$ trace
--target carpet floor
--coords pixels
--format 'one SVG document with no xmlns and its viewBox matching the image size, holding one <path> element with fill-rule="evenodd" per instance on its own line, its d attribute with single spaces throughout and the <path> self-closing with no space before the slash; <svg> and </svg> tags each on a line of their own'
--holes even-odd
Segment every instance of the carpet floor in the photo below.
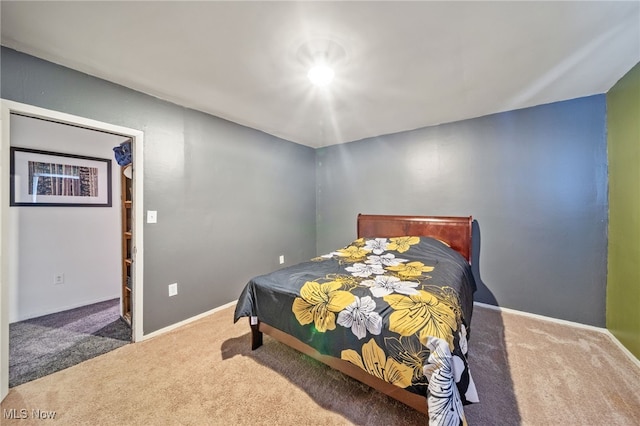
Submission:
<svg viewBox="0 0 640 426">
<path fill-rule="evenodd" d="M 131 341 L 131 328 L 120 316 L 119 298 L 10 324 L 9 348 L 9 386 L 14 387 L 72 366 L 125 345 Z"/>
<path fill-rule="evenodd" d="M 123 347 L 70 368 L 11 389 L 1 405 L 4 425 L 42 424 L 42 415 L 67 425 L 427 425 L 427 417 L 289 348 L 266 336 L 263 347 L 250 351 L 250 333 L 247 321 L 232 322 L 233 310 L 231 306 L 165 334 Z M 640 422 L 640 368 L 604 332 L 561 324 L 477 306 L 474 314 L 469 351 L 471 369 L 481 402 L 464 408 L 470 425 L 604 425 L 637 426 Z"/>
</svg>

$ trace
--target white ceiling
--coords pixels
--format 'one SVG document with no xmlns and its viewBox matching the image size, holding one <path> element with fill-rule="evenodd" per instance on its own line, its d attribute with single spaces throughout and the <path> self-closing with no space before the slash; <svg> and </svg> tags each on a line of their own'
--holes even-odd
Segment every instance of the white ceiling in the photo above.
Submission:
<svg viewBox="0 0 640 426">
<path fill-rule="evenodd" d="M 315 2 L 111 1 L 27 2 L 1 1 L 2 45 L 186 106 L 308 146 L 319 147 L 562 100 L 606 92 L 640 60 L 640 2 L 482 2 L 405 2 L 389 1 Z M 326 50 L 337 75 L 328 89 L 313 88 L 306 79 L 307 48 Z"/>
</svg>

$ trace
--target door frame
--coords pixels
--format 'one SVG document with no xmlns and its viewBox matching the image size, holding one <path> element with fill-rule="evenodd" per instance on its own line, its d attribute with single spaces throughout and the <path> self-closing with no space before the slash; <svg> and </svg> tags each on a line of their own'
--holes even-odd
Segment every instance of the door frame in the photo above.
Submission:
<svg viewBox="0 0 640 426">
<path fill-rule="evenodd" d="M 10 146 L 10 114 L 15 113 L 100 131 L 112 133 L 131 138 L 133 146 L 133 213 L 134 217 L 132 233 L 133 247 L 132 316 L 132 342 L 141 341 L 144 335 L 143 330 L 143 224 L 144 209 L 143 190 L 144 163 L 143 158 L 144 133 L 138 130 L 110 124 L 86 118 L 8 100 L 0 99 L 0 242 L 0 400 L 4 399 L 8 392 L 9 366 L 9 304 L 8 300 L 9 278 L 8 274 L 10 254 L 7 249 L 11 246 L 8 240 L 8 230 Z"/>
</svg>

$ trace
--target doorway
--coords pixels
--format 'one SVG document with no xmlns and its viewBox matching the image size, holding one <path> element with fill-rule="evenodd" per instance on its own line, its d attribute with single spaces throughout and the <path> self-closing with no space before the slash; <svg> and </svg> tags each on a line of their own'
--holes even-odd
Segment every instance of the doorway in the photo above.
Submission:
<svg viewBox="0 0 640 426">
<path fill-rule="evenodd" d="M 8 392 L 8 366 L 9 362 L 8 341 L 8 325 L 11 318 L 15 317 L 16 301 L 10 290 L 16 281 L 17 258 L 25 256 L 16 249 L 16 239 L 12 231 L 16 224 L 9 206 L 9 165 L 10 126 L 12 114 L 69 125 L 81 129 L 93 131 L 131 140 L 134 162 L 134 166 L 131 187 L 135 202 L 132 208 L 134 220 L 132 224 L 131 235 L 133 261 L 131 273 L 131 301 L 132 341 L 141 340 L 143 335 L 142 325 L 142 215 L 136 212 L 142 212 L 142 132 L 109 124 L 31 106 L 2 100 L 2 161 L 0 167 L 0 185 L 2 185 L 2 200 L 0 211 L 2 246 L 0 253 L 0 270 L 2 283 L 0 302 L 0 325 L 2 333 L 0 345 L 0 395 L 3 399 Z M 64 271 L 59 271 L 51 279 L 65 281 Z M 66 209 L 72 215 L 82 209 Z M 119 206 L 120 198 L 112 200 L 115 205 Z M 30 207 L 29 211 L 44 210 Z M 116 207 L 117 214 L 120 215 L 120 209 Z M 118 266 L 117 273 L 121 272 Z"/>
</svg>

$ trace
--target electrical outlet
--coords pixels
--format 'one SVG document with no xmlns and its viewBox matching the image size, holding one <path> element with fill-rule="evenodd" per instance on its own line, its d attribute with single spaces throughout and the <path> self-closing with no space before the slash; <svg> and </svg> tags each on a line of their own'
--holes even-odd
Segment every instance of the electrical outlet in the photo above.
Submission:
<svg viewBox="0 0 640 426">
<path fill-rule="evenodd" d="M 56 273 L 58 274 L 54 274 L 53 283 L 55 285 L 59 285 L 64 283 L 64 273 Z"/>
<path fill-rule="evenodd" d="M 279 258 L 279 262 L 280 264 L 284 264 L 285 260 L 284 259 L 284 255 L 280 255 Z"/>
<path fill-rule="evenodd" d="M 170 297 L 178 294 L 178 287 L 177 289 L 178 284 L 177 283 L 173 283 L 168 286 L 168 293 Z"/>
</svg>

